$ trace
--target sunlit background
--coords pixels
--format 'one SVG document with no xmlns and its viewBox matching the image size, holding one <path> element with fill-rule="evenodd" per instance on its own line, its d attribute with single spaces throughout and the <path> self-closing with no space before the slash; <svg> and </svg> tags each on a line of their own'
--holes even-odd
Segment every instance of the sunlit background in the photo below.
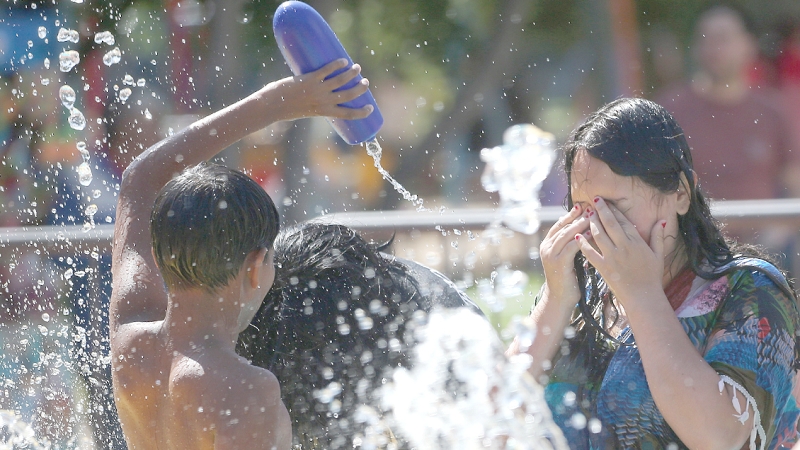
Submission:
<svg viewBox="0 0 800 450">
<path fill-rule="evenodd" d="M 0 8 L 0 226 L 8 228 L 0 243 L 0 345 L 0 410 L 14 411 L 0 420 L 7 427 L 15 416 L 32 425 L 33 434 L 57 448 L 124 448 L 110 395 L 107 329 L 110 252 L 107 232 L 112 224 L 120 176 L 129 162 L 147 147 L 200 117 L 232 103 L 273 80 L 291 75 L 272 36 L 272 17 L 279 1 L 213 0 L 51 0 L 33 1 L 7 0 Z M 696 18 L 708 5 L 692 0 L 320 0 L 308 2 L 327 19 L 354 61 L 361 64 L 386 122 L 377 137 L 383 148 L 383 165 L 433 212 L 497 207 L 498 197 L 482 188 L 480 149 L 501 145 L 504 130 L 517 123 L 534 123 L 562 143 L 585 116 L 607 102 L 626 95 L 657 98 L 698 73 Z M 334 213 L 393 210 L 416 211 L 381 178 L 363 147 L 346 145 L 322 118 L 279 124 L 255 133 L 222 155 L 223 161 L 252 175 L 275 200 L 286 224 Z M 494 227 L 439 227 L 363 227 L 366 234 L 381 241 L 397 234 L 393 251 L 446 272 L 480 302 L 498 330 L 503 330 L 512 316 L 525 313 L 542 279 L 537 264 L 539 235 L 525 236 Z M 752 26 L 759 52 L 748 66 L 747 88 L 775 101 L 785 116 L 787 148 L 800 153 L 800 4 L 795 0 L 739 1 Z M 797 229 L 755 220 L 741 235 L 756 238 L 792 264 Z M 567 190 L 557 162 L 538 196 L 544 206 L 561 205 Z M 23 244 L 9 242 L 9 233 L 50 230 Z M 789 182 L 771 197 L 800 197 Z"/>
</svg>

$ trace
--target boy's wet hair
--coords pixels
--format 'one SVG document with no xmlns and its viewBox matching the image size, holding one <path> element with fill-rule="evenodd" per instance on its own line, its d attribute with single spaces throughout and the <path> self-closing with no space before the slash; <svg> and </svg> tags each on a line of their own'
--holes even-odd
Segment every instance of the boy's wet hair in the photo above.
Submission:
<svg viewBox="0 0 800 450">
<path fill-rule="evenodd" d="M 244 174 L 221 165 L 212 163 L 202 163 L 185 170 L 165 185 L 156 199 L 151 217 L 151 233 L 155 259 L 168 288 L 201 288 L 211 293 L 226 285 L 237 275 L 249 253 L 255 250 L 271 247 L 279 230 L 279 218 L 277 210 L 269 195 L 255 182 Z"/>
</svg>

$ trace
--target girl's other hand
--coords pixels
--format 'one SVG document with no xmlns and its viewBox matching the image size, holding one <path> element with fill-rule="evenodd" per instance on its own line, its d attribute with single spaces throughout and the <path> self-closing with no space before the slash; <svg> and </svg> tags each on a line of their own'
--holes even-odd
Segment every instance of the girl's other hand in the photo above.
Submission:
<svg viewBox="0 0 800 450">
<path fill-rule="evenodd" d="M 551 295 L 568 303 L 571 308 L 580 297 L 580 292 L 574 268 L 574 258 L 580 248 L 580 243 L 576 241 L 575 235 L 586 232 L 589 228 L 588 211 L 584 211 L 581 206 L 576 204 L 569 212 L 560 218 L 550 229 L 540 245 L 540 254 L 546 278 L 546 287 Z"/>
<path fill-rule="evenodd" d="M 657 292 L 663 293 L 662 279 L 664 271 L 664 220 L 657 220 L 650 231 L 650 243 L 646 242 L 631 222 L 615 207 L 598 198 L 594 203 L 596 214 L 590 214 L 589 220 L 593 246 L 584 235 L 574 235 L 585 257 L 598 271 L 619 300 L 625 305 L 626 301 L 646 298 Z"/>
</svg>

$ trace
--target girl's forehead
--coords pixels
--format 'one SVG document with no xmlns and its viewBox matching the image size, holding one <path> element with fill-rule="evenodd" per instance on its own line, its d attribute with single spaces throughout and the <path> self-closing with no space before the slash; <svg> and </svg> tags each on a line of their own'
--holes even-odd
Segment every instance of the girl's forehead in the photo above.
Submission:
<svg viewBox="0 0 800 450">
<path fill-rule="evenodd" d="M 590 197 L 598 196 L 608 198 L 627 196 L 641 187 L 636 177 L 624 176 L 614 173 L 606 163 L 590 155 L 584 150 L 580 150 L 576 153 L 572 168 L 570 190 L 574 201 L 583 201 Z"/>
</svg>

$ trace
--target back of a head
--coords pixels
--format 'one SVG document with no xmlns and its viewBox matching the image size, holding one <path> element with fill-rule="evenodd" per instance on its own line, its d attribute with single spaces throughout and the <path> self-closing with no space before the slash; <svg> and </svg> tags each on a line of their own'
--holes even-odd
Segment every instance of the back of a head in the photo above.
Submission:
<svg viewBox="0 0 800 450">
<path fill-rule="evenodd" d="M 362 434 L 367 425 L 356 420 L 360 405 L 379 405 L 374 393 L 391 368 L 408 364 L 406 350 L 410 340 L 411 317 L 418 308 L 418 292 L 412 280 L 407 278 L 399 265 L 379 253 L 379 247 L 366 242 L 355 232 L 345 226 L 306 222 L 280 232 L 275 244 L 276 280 L 249 329 L 240 335 L 240 352 L 257 365 L 272 370 L 282 385 L 282 396 L 291 416 L 294 433 L 304 448 L 352 448 L 354 436 Z"/>
<path fill-rule="evenodd" d="M 279 230 L 279 217 L 272 200 L 260 186 L 244 174 L 221 165 L 210 163 L 202 163 L 185 170 L 164 186 L 156 199 L 151 217 L 151 234 L 156 262 L 169 289 L 188 289 L 199 288 L 211 293 L 228 284 L 237 274 L 249 253 L 260 248 L 270 248 Z"/>
</svg>

